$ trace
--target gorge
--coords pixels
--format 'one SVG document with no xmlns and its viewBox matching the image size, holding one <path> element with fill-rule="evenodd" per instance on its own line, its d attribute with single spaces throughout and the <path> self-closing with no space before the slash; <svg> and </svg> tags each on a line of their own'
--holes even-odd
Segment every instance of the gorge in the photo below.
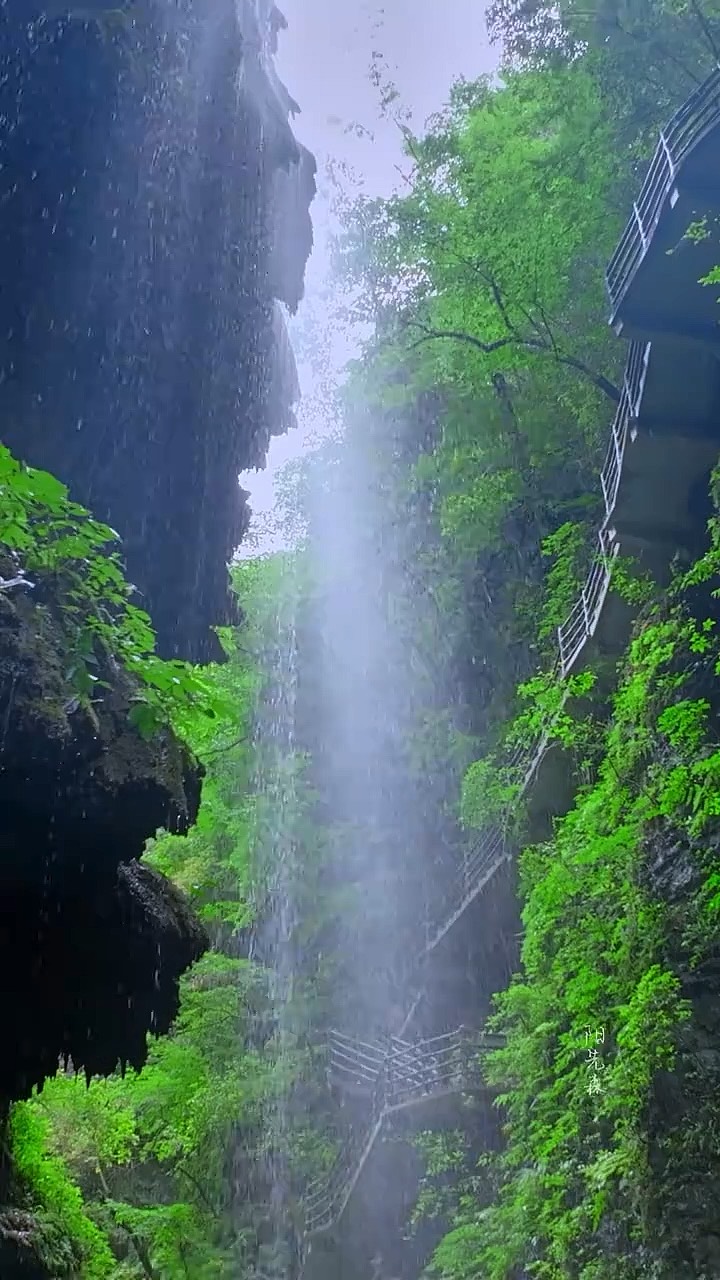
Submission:
<svg viewBox="0 0 720 1280">
<path fill-rule="evenodd" d="M 283 502 L 293 537 L 282 549 L 234 559 L 251 519 L 238 474 L 264 462 L 270 438 L 293 428 L 300 383 L 285 318 L 302 304 L 317 164 L 289 123 L 298 108 L 272 65 L 284 17 L 270 0 L 141 0 L 126 11 L 39 8 L 32 21 L 14 0 L 2 11 L 3 229 L 0 496 L 0 945 L 8 1029 L 0 1070 L 0 1280 L 365 1280 L 676 1279 L 720 1277 L 716 1103 L 720 1081 L 717 630 L 720 516 L 717 462 L 720 113 L 720 15 L 665 7 L 611 14 L 498 3 L 486 16 L 503 49 L 502 75 L 448 85 L 448 106 L 416 135 L 399 117 L 408 167 L 397 195 L 346 199 L 334 252 L 335 286 L 370 330 L 333 403 L 342 426 L 287 470 Z"/>
</svg>

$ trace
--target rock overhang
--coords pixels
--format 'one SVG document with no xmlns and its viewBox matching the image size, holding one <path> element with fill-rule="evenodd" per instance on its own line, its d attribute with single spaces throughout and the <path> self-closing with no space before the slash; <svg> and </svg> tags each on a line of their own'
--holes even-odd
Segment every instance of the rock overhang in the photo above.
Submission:
<svg viewBox="0 0 720 1280">
<path fill-rule="evenodd" d="M 89 1074 L 108 1074 L 124 1062 L 140 1069 L 147 1054 L 147 1032 L 166 1032 L 178 1010 L 178 978 L 208 947 L 208 938 L 182 894 L 163 876 L 140 863 L 145 840 L 161 827 L 183 834 L 196 818 L 203 770 L 169 729 L 145 741 L 127 718 L 137 687 L 127 673 L 108 664 L 102 673 L 109 687 L 91 709 L 79 705 L 68 681 L 61 599 L 41 583 L 39 597 L 20 589 L 0 592 L 0 959 L 5 1026 L 11 1030 L 0 1064 L 0 1098 L 20 1098 L 57 1070 L 61 1057 Z"/>
</svg>

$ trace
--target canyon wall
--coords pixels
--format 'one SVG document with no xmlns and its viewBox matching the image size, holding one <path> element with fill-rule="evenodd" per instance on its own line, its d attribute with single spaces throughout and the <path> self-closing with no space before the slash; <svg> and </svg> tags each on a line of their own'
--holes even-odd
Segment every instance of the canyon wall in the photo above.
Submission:
<svg viewBox="0 0 720 1280">
<path fill-rule="evenodd" d="M 295 140 L 288 117 L 298 109 L 271 65 L 283 16 L 266 0 L 182 0 L 176 5 L 140 0 L 125 12 L 62 15 L 62 3 L 34 1 L 29 13 L 25 0 L 9 0 L 0 27 L 0 108 L 5 142 L 0 177 L 0 240 L 5 268 L 0 307 L 0 407 L 3 440 L 22 460 L 53 472 L 69 486 L 71 495 L 120 533 L 139 604 L 152 615 L 162 655 L 201 661 L 220 655 L 210 627 L 229 619 L 226 564 L 247 526 L 249 513 L 237 473 L 263 463 L 270 438 L 292 426 L 297 376 L 279 301 L 294 311 L 302 295 L 304 270 L 313 238 L 308 208 L 315 192 L 315 159 Z"/>
</svg>

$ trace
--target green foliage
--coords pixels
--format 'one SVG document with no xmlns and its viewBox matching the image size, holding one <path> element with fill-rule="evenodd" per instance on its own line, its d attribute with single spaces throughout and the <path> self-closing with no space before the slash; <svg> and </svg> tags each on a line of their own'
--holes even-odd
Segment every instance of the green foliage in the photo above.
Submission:
<svg viewBox="0 0 720 1280">
<path fill-rule="evenodd" d="M 447 1280 L 481 1274 L 489 1280 L 503 1280 L 521 1265 L 537 1276 L 573 1275 L 585 1280 L 607 1275 L 639 1276 L 631 1243 L 648 1235 L 647 1190 L 656 1175 L 648 1164 L 648 1110 L 654 1076 L 673 1069 L 677 1031 L 691 1011 L 668 955 L 680 942 L 674 915 L 652 891 L 644 869 L 648 840 L 684 829 L 691 841 L 717 821 L 720 772 L 709 698 L 688 695 L 697 680 L 698 660 L 712 674 L 719 650 L 711 621 L 697 622 L 681 602 L 685 576 L 662 611 L 649 606 L 643 626 L 632 643 L 615 701 L 596 782 L 580 792 L 574 809 L 559 822 L 552 842 L 523 851 L 520 868 L 524 928 L 523 971 L 500 996 L 492 1025 L 506 1034 L 507 1046 L 488 1056 L 488 1078 L 500 1087 L 508 1118 L 508 1148 L 495 1165 L 503 1183 L 493 1203 L 476 1198 L 455 1211 L 455 1225 L 435 1253 L 435 1271 Z M 690 892 L 681 921 L 694 920 L 695 965 L 720 941 L 720 920 L 717 861 L 698 863 L 697 887 Z M 620 1225 L 619 1244 L 609 1261 L 597 1234 L 600 1223 Z M 703 1140 L 698 1129 L 683 1133 L 685 1152 Z M 589 1090 L 590 1072 L 600 1077 L 597 1089 Z M 597 1049 L 599 1066 L 592 1065 L 590 1049 Z"/>
<path fill-rule="evenodd" d="M 415 1135 L 414 1144 L 424 1161 L 425 1172 L 420 1184 L 418 1195 L 410 1221 L 411 1227 L 416 1227 L 423 1221 L 435 1218 L 448 1218 L 457 1208 L 460 1185 L 465 1175 L 468 1157 L 468 1143 L 466 1135 L 461 1130 L 440 1132 L 426 1131 Z"/>
<path fill-rule="evenodd" d="M 225 710 L 202 675 L 186 662 L 161 660 L 154 654 L 155 638 L 148 615 L 129 602 L 134 588 L 126 582 L 117 545 L 118 535 L 110 527 L 94 520 L 84 507 L 69 500 L 66 486 L 51 475 L 16 461 L 5 447 L 0 445 L 0 546 L 17 555 L 29 575 L 52 580 L 63 598 L 62 614 L 67 636 L 67 679 L 81 700 L 89 702 L 92 694 L 100 698 L 108 683 L 98 675 L 100 652 L 122 665 L 138 681 L 138 691 L 130 716 L 141 735 L 149 737 L 169 721 L 182 725 L 189 712 L 199 711 L 213 718 Z"/>
<path fill-rule="evenodd" d="M 228 941 L 251 922 L 252 914 L 249 898 L 250 876 L 250 848 L 258 804 L 252 790 L 253 749 L 252 744 L 252 719 L 261 679 L 255 658 L 249 655 L 241 639 L 227 630 L 221 636 L 229 661 L 203 669 L 203 679 L 226 711 L 215 722 L 202 715 L 185 716 L 184 737 L 206 768 L 201 809 L 196 823 L 184 839 L 164 834 L 148 843 L 147 862 L 170 877 L 188 894 L 205 923 Z"/>
<path fill-rule="evenodd" d="M 637 563 L 630 557 L 619 555 L 613 559 L 611 586 L 612 591 L 627 603 L 637 608 L 648 604 L 656 594 L 656 587 L 650 573 L 639 573 Z"/>
<path fill-rule="evenodd" d="M 692 223 L 687 229 L 683 238 L 695 244 L 713 238 L 717 239 L 720 220 L 716 217 L 712 218 L 713 228 L 708 225 L 709 220 L 707 216 L 700 220 Z M 720 283 L 720 266 L 716 266 L 699 278 L 699 283 L 709 287 Z"/>
<path fill-rule="evenodd" d="M 555 638 L 558 627 L 564 622 L 578 598 L 587 569 L 587 528 L 579 522 L 565 521 L 555 532 L 544 539 L 542 545 L 542 555 L 553 560 L 545 582 L 545 597 L 538 632 L 539 639 Z"/>
<path fill-rule="evenodd" d="M 462 825 L 476 829 L 499 826 L 507 833 L 519 834 L 523 819 L 520 803 L 525 771 L 535 755 L 550 744 L 557 743 L 581 756 L 594 748 L 596 736 L 594 722 L 571 713 L 572 700 L 586 697 L 594 688 L 596 676 L 590 669 L 561 680 L 552 672 L 538 675 L 520 685 L 517 691 L 521 709 L 505 730 L 505 754 L 499 752 L 470 764 L 463 775 L 460 810 Z"/>
<path fill-rule="evenodd" d="M 511 469 L 490 471 L 487 458 L 472 447 L 452 456 L 449 462 L 447 477 L 450 482 L 442 507 L 440 525 L 443 535 L 449 538 L 467 555 L 476 555 L 483 550 L 499 547 L 502 536 L 503 519 L 520 494 L 520 476 Z"/>
<path fill-rule="evenodd" d="M 471 736 L 463 733 L 453 724 L 452 710 L 446 708 L 441 711 L 425 713 L 419 726 L 409 741 L 412 767 L 420 776 L 429 774 L 436 766 L 436 762 L 441 758 L 460 772 L 469 764 L 474 753 L 474 742 Z"/>
<path fill-rule="evenodd" d="M 707 719 L 711 704 L 705 699 L 690 700 L 686 699 L 664 709 L 657 720 L 657 728 L 679 752 L 693 756 L 698 749 L 706 731 Z"/>
<path fill-rule="evenodd" d="M 211 929 L 214 946 L 180 982 L 180 1012 L 168 1036 L 151 1043 L 144 1071 L 92 1081 L 90 1089 L 71 1071 L 61 1073 L 19 1112 L 37 1138 L 30 1175 L 34 1197 L 42 1202 L 43 1188 L 62 1207 L 67 1199 L 68 1235 L 96 1242 L 106 1270 L 82 1271 L 83 1280 L 103 1275 L 139 1280 L 151 1271 L 166 1280 L 219 1280 L 229 1274 L 250 1275 L 257 1253 L 266 1160 L 280 1101 L 291 1096 L 298 1080 L 313 1076 L 312 1056 L 301 1042 L 315 991 L 303 991 L 300 980 L 295 1001 L 296 1030 L 279 1048 L 271 999 L 272 975 L 238 955 L 257 910 L 263 910 L 272 868 L 260 867 L 255 848 L 267 825 L 273 839 L 279 834 L 276 794 L 265 796 L 268 780 L 297 794 L 297 805 L 284 816 L 297 840 L 313 853 L 298 869 L 302 880 L 298 894 L 306 937 L 311 936 L 309 902 L 315 909 L 323 846 L 306 815 L 312 797 L 303 780 L 308 763 L 300 752 L 270 763 L 265 774 L 254 736 L 262 697 L 274 696 L 267 669 L 267 646 L 276 643 L 277 614 L 298 576 L 294 557 L 281 556 L 243 563 L 233 571 L 235 587 L 249 620 L 240 629 L 219 632 L 228 661 L 205 668 L 201 677 L 223 713 L 211 720 L 193 703 L 182 712 L 184 737 L 207 768 L 199 819 L 186 840 L 160 832 L 149 844 L 145 859 L 180 885 Z M 310 1130 L 305 1116 L 284 1138 L 297 1185 L 330 1164 L 337 1148 L 333 1138 Z M 243 1192 L 231 1194 L 230 1169 Z"/>
<path fill-rule="evenodd" d="M 549 742 L 557 741 L 566 747 L 577 748 L 585 742 L 588 727 L 567 709 L 572 700 L 586 697 L 593 689 L 596 679 L 595 673 L 589 669 L 561 679 L 553 672 L 539 674 L 517 687 L 521 709 L 507 729 L 507 740 L 510 745 L 531 745 L 546 737 Z"/>
<path fill-rule="evenodd" d="M 181 1012 L 170 1035 L 152 1046 L 144 1073 L 95 1081 L 90 1090 L 71 1071 L 48 1083 L 42 1095 L 14 1109 L 14 1162 L 33 1202 L 81 1256 L 83 1280 L 109 1275 L 135 1280 L 146 1273 L 146 1262 L 166 1279 L 220 1277 L 245 1254 L 246 1240 L 227 1218 L 227 1152 L 241 1123 L 249 1143 L 261 1148 L 264 1109 L 273 1093 L 273 1062 L 255 1033 L 267 999 L 265 976 L 226 952 L 251 919 L 249 850 L 253 826 L 251 726 L 260 680 L 257 660 L 242 651 L 242 639 L 227 628 L 220 637 L 230 660 L 198 672 L 185 663 L 160 661 L 153 653 L 154 637 L 147 617 L 131 605 L 113 532 L 68 500 L 65 488 L 47 474 L 17 464 L 4 449 L 0 454 L 2 509 L 0 542 L 12 549 L 34 580 L 51 581 L 61 602 L 68 652 L 68 675 L 83 696 L 104 686 L 92 673 L 104 661 L 122 663 L 138 680 L 134 717 L 140 732 L 151 733 L 169 718 L 207 765 L 201 815 L 187 842 L 162 833 L 150 843 L 147 859 L 186 890 L 216 935 L 218 949 L 204 957 L 181 982 Z M 256 570 L 247 568 L 235 575 L 247 599 L 266 590 Z M 113 1255 L 117 1239 L 128 1239 L 131 1253 L 122 1263 Z"/>
<path fill-rule="evenodd" d="M 61 1073 L 21 1112 L 44 1140 L 44 1151 L 39 1142 L 31 1181 L 36 1196 L 47 1186 L 50 1202 L 60 1207 L 72 1238 L 80 1234 L 76 1222 L 87 1223 L 87 1238 L 102 1245 L 98 1258 L 113 1261 L 102 1236 L 88 1214 L 111 1233 L 122 1227 L 165 1278 L 184 1277 L 188 1266 L 203 1280 L 220 1275 L 233 1239 L 230 1223 L 225 1220 L 227 1151 L 241 1122 L 247 1142 L 261 1143 L 264 1104 L 271 1089 L 272 1065 L 248 1045 L 249 1012 L 262 989 L 260 978 L 246 962 L 210 952 L 182 980 L 181 1012 L 171 1034 L 151 1046 L 148 1064 L 142 1073 L 94 1081 L 88 1091 L 81 1077 Z M 135 1203 L 125 1193 L 135 1183 L 140 1194 L 149 1195 L 150 1204 Z M 87 1277 L 116 1275 L 111 1265 L 87 1272 Z M 59 1195 L 56 1179 L 73 1189 Z M 82 1190 L 70 1182 L 69 1169 Z"/>
<path fill-rule="evenodd" d="M 360 201 L 353 210 L 337 252 L 349 290 L 366 302 L 365 318 L 375 320 L 380 344 L 371 353 L 376 376 L 399 360 L 405 372 L 404 395 L 431 386 L 443 394 L 442 440 L 422 462 L 418 477 L 437 492 L 440 528 L 465 556 L 501 547 L 506 519 L 520 504 L 531 512 L 560 489 L 577 486 L 580 441 L 593 447 L 607 411 L 596 369 L 619 358 L 605 326 L 602 268 L 620 220 L 610 209 L 615 188 L 616 152 L 590 77 L 578 65 L 555 77 L 511 76 L 498 88 L 483 80 L 454 87 L 448 109 L 432 120 L 428 135 L 409 145 L 414 166 L 410 193 L 387 201 Z M 388 395 L 399 392 L 395 378 L 384 379 Z"/>
<path fill-rule="evenodd" d="M 80 1264 L 83 1280 L 101 1280 L 115 1275 L 115 1261 L 103 1234 L 87 1214 L 80 1189 L 70 1175 L 63 1159 L 49 1155 L 46 1148 L 48 1125 L 32 1103 L 17 1103 L 12 1111 L 10 1125 L 10 1141 L 13 1164 L 17 1175 L 37 1210 L 46 1238 L 51 1241 L 55 1238 L 59 1249 L 67 1248 L 64 1242 L 69 1241 L 73 1251 L 65 1258 L 67 1269 L 57 1271 L 58 1276 L 75 1274 L 75 1268 Z M 58 1260 L 55 1250 L 44 1260 L 57 1268 Z"/>
<path fill-rule="evenodd" d="M 491 38 L 502 41 L 505 60 L 515 66 L 545 67 L 550 75 L 558 65 L 580 61 L 590 70 L 617 131 L 618 146 L 634 165 L 634 174 L 656 145 L 657 133 L 681 103 L 715 67 L 720 40 L 720 13 L 714 0 L 702 6 L 671 0 L 567 0 L 551 5 L 544 0 L 494 0 L 487 13 Z"/>
<path fill-rule="evenodd" d="M 699 282 L 705 285 L 712 285 L 720 283 L 720 266 L 711 269 L 705 276 L 701 277 Z"/>
<path fill-rule="evenodd" d="M 461 815 L 464 826 L 472 828 L 481 828 L 501 823 L 518 798 L 519 782 L 514 776 L 514 770 L 508 766 L 499 766 L 489 759 L 481 759 L 470 765 L 463 777 L 461 803 Z"/>
</svg>

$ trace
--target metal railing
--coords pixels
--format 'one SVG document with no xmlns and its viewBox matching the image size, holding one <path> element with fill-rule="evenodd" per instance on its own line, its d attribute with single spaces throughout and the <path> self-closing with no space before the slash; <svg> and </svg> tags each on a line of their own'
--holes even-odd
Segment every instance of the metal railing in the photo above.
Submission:
<svg viewBox="0 0 720 1280">
<path fill-rule="evenodd" d="M 619 404 L 613 421 L 604 464 L 600 476 L 601 485 L 605 506 L 606 519 L 610 517 L 615 507 L 621 479 L 624 457 L 628 436 L 638 415 L 644 389 L 651 344 L 634 341 L 630 345 Z"/>
<path fill-rule="evenodd" d="M 596 548 L 588 574 L 575 605 L 557 631 L 557 646 L 552 670 L 563 679 L 569 675 L 587 643 L 596 632 L 610 584 L 614 560 L 620 550 L 612 523 L 620 486 L 627 442 L 632 435 L 643 395 L 651 347 L 651 343 L 631 342 L 629 349 L 618 407 L 611 426 L 610 438 L 600 479 L 604 502 L 604 517 L 597 534 Z M 507 836 L 513 809 L 531 784 L 542 761 L 552 736 L 552 722 L 536 739 L 515 749 L 505 760 L 509 773 L 517 779 L 519 789 L 497 826 L 486 829 L 467 851 L 453 881 L 442 916 L 429 924 L 423 954 L 432 951 L 510 855 Z"/>
<path fill-rule="evenodd" d="M 561 671 L 563 675 L 569 673 L 590 637 L 594 634 L 600 617 L 610 583 L 613 561 L 619 550 L 619 544 L 612 539 L 607 529 L 603 527 L 598 534 L 597 550 L 589 573 L 578 600 L 570 614 L 558 631 L 558 639 Z"/>
<path fill-rule="evenodd" d="M 581 590 L 580 596 L 564 623 L 558 629 L 558 665 L 561 676 L 568 675 L 585 645 L 595 632 L 609 587 L 614 559 L 619 549 L 611 523 L 619 492 L 627 442 L 634 429 L 643 395 L 651 347 L 651 343 L 631 342 L 628 354 L 619 404 L 611 426 L 610 438 L 600 478 L 605 510 L 604 519 L 597 536 L 597 547 L 588 576 Z"/>
<path fill-rule="evenodd" d="M 366 1042 L 345 1036 L 342 1032 L 332 1030 L 328 1035 L 329 1055 L 328 1074 L 332 1082 L 341 1086 L 352 1086 L 358 1090 L 372 1092 L 387 1054 L 387 1046 L 376 1042 Z"/>
<path fill-rule="evenodd" d="M 312 1237 L 330 1229 L 341 1217 L 387 1116 L 393 1112 L 432 1098 L 461 1093 L 482 1084 L 477 1058 L 484 1053 L 505 1044 L 503 1036 L 486 1033 L 470 1033 L 461 1027 L 453 1032 L 416 1043 L 392 1036 L 386 1043 L 364 1041 L 333 1030 L 328 1036 L 331 1060 L 341 1044 L 345 1081 L 366 1086 L 368 1061 L 379 1063 L 370 1091 L 372 1102 L 369 1118 L 364 1125 L 350 1129 L 339 1153 L 328 1173 L 316 1179 L 309 1185 L 303 1200 L 306 1237 Z"/>
<path fill-rule="evenodd" d="M 305 1236 L 311 1237 L 331 1228 L 342 1215 L 381 1127 L 383 1118 L 382 1112 L 376 1113 L 374 1106 L 370 1120 L 359 1128 L 349 1130 L 342 1147 L 328 1174 L 315 1180 L 309 1185 L 303 1201 Z"/>
<path fill-rule="evenodd" d="M 644 390 L 651 347 L 651 343 L 635 340 L 630 343 L 624 374 L 623 389 L 629 400 L 630 419 L 637 419 Z"/>
<path fill-rule="evenodd" d="M 633 207 L 633 213 L 606 270 L 606 284 L 614 317 L 657 227 L 666 200 L 674 187 L 676 174 L 684 159 L 720 121 L 720 68 L 716 68 L 679 109 L 662 132 L 638 198 Z"/>
<path fill-rule="evenodd" d="M 598 626 L 610 584 L 614 561 L 620 549 L 612 522 L 621 483 L 627 443 L 633 435 L 643 396 L 652 343 L 633 341 L 629 347 L 619 402 L 613 421 L 600 480 L 605 510 L 588 574 L 573 608 L 557 631 L 557 647 L 552 670 L 565 680 Z M 454 880 L 442 918 L 428 924 L 424 955 L 433 949 L 510 855 L 506 837 L 512 810 L 534 778 L 552 738 L 552 724 L 529 745 L 518 748 L 507 758 L 507 765 L 518 778 L 519 784 L 515 799 L 496 827 L 485 830 L 468 850 Z M 720 69 L 712 75 L 676 114 L 662 137 L 635 208 L 634 220 L 645 242 L 655 228 L 664 198 L 663 182 L 669 184 L 683 158 L 720 118 Z M 623 245 L 633 228 L 631 222 L 608 270 L 608 281 L 625 253 Z"/>
</svg>

